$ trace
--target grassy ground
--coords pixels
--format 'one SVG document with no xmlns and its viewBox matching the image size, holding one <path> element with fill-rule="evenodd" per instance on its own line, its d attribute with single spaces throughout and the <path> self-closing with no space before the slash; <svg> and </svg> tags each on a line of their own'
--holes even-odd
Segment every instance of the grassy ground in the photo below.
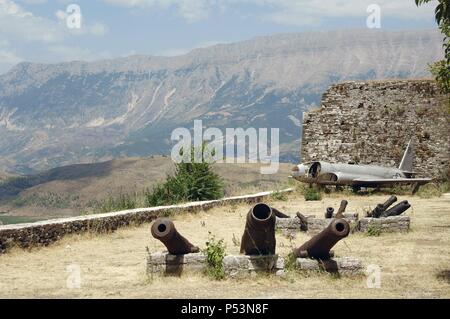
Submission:
<svg viewBox="0 0 450 319">
<path fill-rule="evenodd" d="M 290 272 L 286 278 L 262 275 L 254 279 L 214 281 L 200 274 L 173 278 L 148 277 L 145 273 L 147 246 L 151 252 L 163 250 L 163 245 L 150 236 L 150 224 L 118 230 L 113 234 L 98 235 L 88 234 L 68 237 L 50 247 L 33 249 L 29 251 L 15 249 L 4 255 L 0 255 L 0 297 L 13 297 L 130 298 L 324 298 L 450 298 L 450 196 L 428 199 L 400 195 L 399 200 L 408 199 L 413 206 L 407 213 L 412 219 L 411 232 L 404 234 L 383 234 L 379 237 L 371 237 L 357 232 L 337 244 L 335 251 L 338 256 L 353 256 L 361 259 L 365 266 L 375 264 L 381 266 L 381 289 L 367 289 L 365 276 L 354 278 L 337 278 L 325 273 L 317 273 L 306 275 Z M 240 249 L 233 236 L 240 241 L 249 204 L 216 208 L 205 212 L 175 216 L 174 220 L 179 231 L 195 244 L 204 247 L 210 231 L 219 238 L 224 238 L 228 253 L 237 254 Z M 296 211 L 322 216 L 327 206 L 338 207 L 343 194 L 327 194 L 321 201 L 305 202 L 302 196 L 293 194 L 285 201 L 270 200 L 271 205 L 293 216 Z M 388 195 L 358 196 L 350 195 L 344 197 L 350 202 L 346 210 L 362 213 L 364 209 L 386 199 Z M 292 241 L 279 232 L 277 238 L 277 252 L 284 257 L 293 246 L 300 245 L 310 237 L 300 232 Z M 78 265 L 81 271 L 81 289 L 68 289 L 66 283 L 70 275 L 67 266 Z"/>
</svg>

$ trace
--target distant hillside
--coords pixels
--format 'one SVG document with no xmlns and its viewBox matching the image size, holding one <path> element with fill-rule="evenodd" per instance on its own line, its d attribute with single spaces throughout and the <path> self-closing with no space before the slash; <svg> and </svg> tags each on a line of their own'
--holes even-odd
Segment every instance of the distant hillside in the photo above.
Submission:
<svg viewBox="0 0 450 319">
<path fill-rule="evenodd" d="M 141 192 L 146 188 L 150 188 L 156 183 L 163 180 L 168 173 L 173 172 L 173 163 L 168 157 L 160 156 L 153 156 L 146 158 L 128 158 L 92 164 L 82 164 L 56 168 L 34 175 L 12 178 L 0 185 L 0 211 L 8 212 L 9 215 L 44 216 L 51 216 L 76 215 L 91 206 L 96 202 L 121 194 L 130 194 L 134 192 Z M 214 170 L 223 177 L 228 185 L 226 191 L 227 195 L 236 195 L 248 192 L 276 189 L 279 185 L 287 182 L 291 164 L 281 164 L 279 173 L 272 175 L 260 175 L 259 165 L 251 164 L 214 164 Z"/>
<path fill-rule="evenodd" d="M 135 56 L 89 63 L 75 62 L 49 65 L 43 64 L 21 63 L 0 77 L 0 170 L 29 173 L 69 164 L 97 162 L 125 156 L 145 156 L 153 154 L 168 154 L 170 149 L 170 134 L 175 127 L 192 128 L 194 119 L 202 119 L 207 127 L 279 127 L 283 160 L 298 160 L 301 131 L 301 112 L 319 104 L 321 95 L 330 84 L 345 80 L 353 80 L 420 77 L 428 75 L 427 64 L 442 57 L 442 37 L 437 30 L 417 30 L 401 32 L 381 32 L 377 30 L 347 30 L 342 31 L 274 35 L 237 43 L 216 45 L 208 48 L 194 50 L 188 54 L 176 57 Z"/>
</svg>

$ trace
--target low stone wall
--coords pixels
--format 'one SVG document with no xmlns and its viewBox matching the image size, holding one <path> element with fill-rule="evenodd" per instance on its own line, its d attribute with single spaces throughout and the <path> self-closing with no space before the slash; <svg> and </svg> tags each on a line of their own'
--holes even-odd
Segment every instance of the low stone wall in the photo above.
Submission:
<svg viewBox="0 0 450 319">
<path fill-rule="evenodd" d="M 246 278 L 254 276 L 258 273 L 274 274 L 278 276 L 285 276 L 285 259 L 276 255 L 259 256 L 235 255 L 224 256 L 223 265 L 225 276 L 229 278 Z M 207 267 L 206 256 L 202 253 L 197 253 L 182 255 L 172 255 L 165 252 L 158 252 L 154 253 L 149 253 L 147 265 L 147 274 L 152 275 L 179 276 L 183 274 L 195 272 L 203 272 Z M 296 270 L 300 272 L 321 271 L 343 275 L 358 275 L 363 273 L 362 263 L 358 259 L 350 257 L 343 257 L 341 258 L 333 258 L 325 261 L 306 258 L 297 258 L 295 264 Z"/>
<path fill-rule="evenodd" d="M 359 220 L 358 226 L 358 230 L 362 232 L 366 232 L 371 229 L 378 230 L 382 232 L 405 232 L 409 231 L 410 227 L 410 216 L 390 216 L 392 217 L 380 218 L 372 218 L 366 217 Z"/>
<path fill-rule="evenodd" d="M 341 275 L 351 275 L 351 276 L 363 274 L 363 269 L 361 261 L 355 258 L 351 257 L 344 257 L 340 258 L 332 258 L 328 260 L 322 261 L 306 258 L 296 258 L 296 266 L 297 270 L 304 271 L 325 271 L 331 273 L 335 273 Z"/>
<path fill-rule="evenodd" d="M 313 235 L 317 234 L 329 225 L 332 219 L 318 218 L 314 215 L 306 215 L 307 221 L 307 233 Z M 293 217 L 291 218 L 276 218 L 276 229 L 290 231 L 288 232 L 297 231 L 302 231 L 300 219 L 297 217 Z M 356 230 L 358 221 L 358 213 L 344 213 L 344 218 L 349 222 L 352 229 Z"/>
<path fill-rule="evenodd" d="M 149 254 L 147 261 L 147 273 L 152 274 L 157 273 L 167 275 L 180 275 L 185 272 L 202 271 L 206 269 L 206 256 L 202 253 L 194 253 L 183 255 L 172 255 L 166 252 L 158 252 Z"/>
<path fill-rule="evenodd" d="M 237 277 L 242 277 L 251 276 L 257 273 L 274 273 L 278 275 L 283 275 L 285 265 L 284 258 L 279 257 L 278 255 L 258 256 L 236 255 L 230 255 L 224 257 L 223 263 L 225 274 L 228 277 L 236 278 Z"/>
<path fill-rule="evenodd" d="M 327 218 L 329 219 L 321 218 L 315 218 L 315 215 L 314 217 L 310 217 L 307 219 L 308 223 L 308 228 L 307 233 L 311 235 L 314 235 L 319 233 L 329 225 L 333 219 L 334 218 Z M 348 222 L 349 222 L 351 230 L 357 230 L 358 228 L 358 214 L 356 213 L 344 213 L 344 219 Z"/>
<path fill-rule="evenodd" d="M 245 202 L 250 203 L 260 202 L 265 198 L 273 194 L 275 192 L 262 192 L 257 194 L 231 197 L 217 200 L 193 202 L 185 204 L 134 209 L 117 212 L 56 219 L 33 223 L 8 225 L 4 225 L 0 226 L 0 253 L 4 253 L 9 247 L 16 246 L 24 248 L 34 246 L 46 246 L 56 241 L 69 234 L 80 233 L 91 231 L 99 233 L 113 231 L 121 227 L 132 225 L 137 225 L 150 222 L 161 216 L 167 216 L 171 214 L 190 212 L 201 210 L 205 210 L 222 205 Z M 278 192 L 290 193 L 293 189 L 286 189 Z"/>
</svg>

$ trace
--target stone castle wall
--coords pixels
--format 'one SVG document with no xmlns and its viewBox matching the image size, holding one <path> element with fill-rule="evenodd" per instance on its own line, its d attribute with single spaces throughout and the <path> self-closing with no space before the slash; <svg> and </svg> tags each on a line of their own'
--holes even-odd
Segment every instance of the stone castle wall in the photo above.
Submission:
<svg viewBox="0 0 450 319">
<path fill-rule="evenodd" d="M 318 160 L 333 162 L 368 164 L 375 164 L 398 167 L 408 141 L 412 136 L 415 153 L 414 170 L 418 172 L 418 177 L 432 176 L 438 179 L 449 174 L 450 158 L 450 121 L 449 110 L 445 103 L 450 97 L 441 95 L 434 80 L 387 80 L 383 81 L 345 82 L 332 86 L 323 94 L 321 107 L 304 114 L 302 146 L 301 153 L 303 162 Z"/>
</svg>

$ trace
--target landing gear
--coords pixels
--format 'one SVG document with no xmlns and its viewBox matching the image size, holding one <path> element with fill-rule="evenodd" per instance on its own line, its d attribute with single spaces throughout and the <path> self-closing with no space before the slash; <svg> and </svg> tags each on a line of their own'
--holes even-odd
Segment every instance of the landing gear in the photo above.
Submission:
<svg viewBox="0 0 450 319">
<path fill-rule="evenodd" d="M 415 194 L 419 189 L 420 188 L 420 184 L 419 183 L 416 183 L 412 184 L 412 194 Z"/>
</svg>

